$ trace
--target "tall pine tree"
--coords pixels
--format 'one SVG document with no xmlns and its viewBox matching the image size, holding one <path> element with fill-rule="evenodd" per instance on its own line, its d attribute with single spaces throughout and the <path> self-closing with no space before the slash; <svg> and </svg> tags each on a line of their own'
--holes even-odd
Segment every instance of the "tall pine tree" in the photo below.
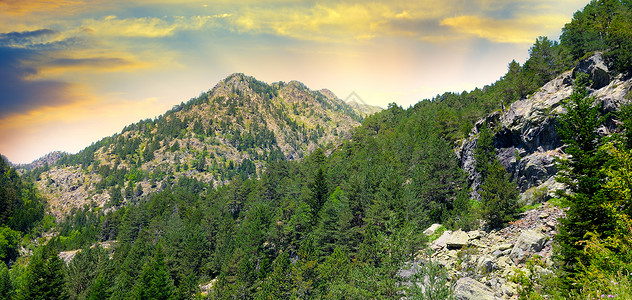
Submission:
<svg viewBox="0 0 632 300">
<path fill-rule="evenodd" d="M 576 88 L 564 106 L 568 112 L 560 117 L 558 132 L 562 140 L 567 146 L 565 151 L 569 156 L 565 159 L 558 162 L 559 171 L 557 180 L 565 184 L 569 192 L 561 191 L 560 196 L 567 200 L 568 208 L 565 218 L 560 221 L 559 232 L 556 239 L 560 246 L 558 255 L 562 263 L 562 270 L 572 277 L 578 271 L 579 263 L 586 264 L 586 259 L 582 252 L 586 233 L 591 232 L 603 234 L 611 230 L 612 225 L 601 204 L 608 200 L 603 190 L 604 173 L 600 170 L 606 161 L 606 154 L 599 149 L 601 139 L 596 129 L 604 123 L 604 118 L 601 114 L 592 97 L 587 97 L 587 91 L 585 87 L 587 83 L 586 76 L 582 75 L 576 81 Z"/>
</svg>

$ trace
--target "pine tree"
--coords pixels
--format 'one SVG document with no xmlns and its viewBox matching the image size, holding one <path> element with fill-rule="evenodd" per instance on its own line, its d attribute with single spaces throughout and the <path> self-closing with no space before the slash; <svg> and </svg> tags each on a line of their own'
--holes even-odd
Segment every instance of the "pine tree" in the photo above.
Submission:
<svg viewBox="0 0 632 300">
<path fill-rule="evenodd" d="M 601 139 L 597 130 L 605 120 L 599 111 L 599 107 L 594 104 L 594 99 L 587 96 L 585 85 L 587 81 L 585 76 L 580 76 L 576 82 L 577 86 L 564 106 L 568 112 L 560 117 L 558 133 L 567 147 L 565 151 L 570 157 L 558 162 L 559 171 L 557 180 L 566 185 L 570 193 L 562 191 L 559 195 L 566 199 L 569 207 L 566 213 L 566 218 L 560 220 L 560 228 L 556 239 L 560 245 L 559 254 L 563 271 L 570 273 L 571 277 L 578 271 L 578 262 L 587 263 L 584 255 L 581 241 L 585 240 L 585 234 L 589 232 L 600 234 L 608 233 L 611 229 L 612 225 L 602 205 L 607 199 L 603 189 L 604 174 L 601 170 L 606 160 L 605 152 L 599 150 Z"/>
<path fill-rule="evenodd" d="M 134 286 L 136 299 L 144 299 L 169 300 L 174 299 L 174 285 L 166 266 L 164 259 L 164 255 L 161 244 L 158 244 L 154 252 L 151 262 L 145 264 L 139 279 L 135 287 Z"/>
<path fill-rule="evenodd" d="M 481 129 L 480 133 L 474 153 L 475 161 L 475 170 L 481 174 L 481 184 L 478 191 L 483 205 L 482 212 L 483 217 L 491 228 L 497 228 L 509 221 L 513 220 L 518 208 L 517 200 L 519 192 L 515 183 L 511 181 L 510 176 L 500 163 L 496 157 L 495 147 L 493 145 L 493 136 L 490 129 L 484 124 Z"/>
<path fill-rule="evenodd" d="M 509 175 L 496 159 L 488 168 L 488 176 L 480 187 L 479 193 L 481 197 L 483 218 L 487 221 L 487 225 L 493 228 L 498 228 L 507 222 L 514 219 L 518 209 L 517 199 L 519 194 L 516 184 L 510 180 L 510 173 Z"/>
<path fill-rule="evenodd" d="M 9 272 L 7 265 L 3 262 L 0 262 L 0 299 L 10 299 L 10 296 L 12 292 L 13 287 L 12 286 L 12 281 L 10 277 Z"/>
<path fill-rule="evenodd" d="M 493 162 L 496 158 L 496 150 L 493 144 L 493 135 L 486 123 L 481 126 L 480 132 L 478 138 L 476 142 L 476 147 L 474 151 L 475 167 L 476 172 L 480 172 L 481 181 L 484 181 L 487 176 L 489 167 Z"/>
<path fill-rule="evenodd" d="M 314 217 L 314 223 L 319 212 L 321 208 L 327 199 L 326 199 L 328 191 L 327 184 L 325 176 L 323 169 L 319 167 L 317 172 L 313 180 L 309 186 L 311 194 L 310 195 L 309 204 L 312 210 L 312 213 Z"/>
<path fill-rule="evenodd" d="M 41 300 L 67 299 L 68 295 L 65 289 L 64 278 L 64 262 L 58 257 L 54 247 L 47 245 L 40 249 L 38 253 L 34 254 L 27 267 L 23 286 L 17 295 L 17 299 L 24 300 Z"/>
<path fill-rule="evenodd" d="M 338 187 L 323 206 L 319 214 L 319 221 L 314 231 L 317 243 L 324 253 L 332 253 L 336 247 L 342 247 L 346 251 L 347 246 L 351 241 L 351 234 L 350 229 L 353 216 L 346 197 L 339 187 Z"/>
</svg>

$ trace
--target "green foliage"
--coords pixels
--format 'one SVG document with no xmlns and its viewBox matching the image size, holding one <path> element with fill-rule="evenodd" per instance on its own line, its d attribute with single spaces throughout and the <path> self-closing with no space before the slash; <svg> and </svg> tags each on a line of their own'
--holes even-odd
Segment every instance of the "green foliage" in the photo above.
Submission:
<svg viewBox="0 0 632 300">
<path fill-rule="evenodd" d="M 496 155 L 496 149 L 493 143 L 493 133 L 485 123 L 481 127 L 478 138 L 476 141 L 476 148 L 474 149 L 475 169 L 480 175 L 483 182 L 489 173 L 491 165 L 497 160 Z"/>
<path fill-rule="evenodd" d="M 604 152 L 599 150 L 601 139 L 596 129 L 605 121 L 594 102 L 593 98 L 586 97 L 586 88 L 579 84 L 565 104 L 567 113 L 561 116 L 559 121 L 558 132 L 563 142 L 567 144 L 566 152 L 570 155 L 567 159 L 559 161 L 558 165 L 559 171 L 557 180 L 567 185 L 572 193 L 561 193 L 568 201 L 569 208 L 564 219 L 560 223 L 560 230 L 556 238 L 560 246 L 560 257 L 564 271 L 574 275 L 577 271 L 578 263 L 586 263 L 586 257 L 581 253 L 584 247 L 581 241 L 585 240 L 585 233 L 592 232 L 602 234 L 611 231 L 611 221 L 601 206 L 608 200 L 603 192 L 602 182 L 604 181 L 604 175 L 601 169 L 607 158 Z"/>
<path fill-rule="evenodd" d="M 619 0 L 593 0 L 582 10 L 575 13 L 571 22 L 565 25 L 562 31 L 561 40 L 561 44 L 564 48 L 571 56 L 575 60 L 582 57 L 587 53 L 594 51 L 606 51 L 606 56 L 610 58 L 615 68 L 620 72 L 629 72 L 632 68 L 632 6 L 629 1 Z"/>
<path fill-rule="evenodd" d="M 519 194 L 516 184 L 510 180 L 510 176 L 497 160 L 488 167 L 488 176 L 480 187 L 480 193 L 483 210 L 482 213 L 483 218 L 487 221 L 487 225 L 491 228 L 498 228 L 504 224 L 515 219 L 515 216 L 518 211 L 518 205 L 517 201 Z"/>
<path fill-rule="evenodd" d="M 159 243 L 155 250 L 151 261 L 144 265 L 139 280 L 134 287 L 134 294 L 136 299 L 145 299 L 168 300 L 174 299 L 174 286 L 165 264 L 162 247 Z"/>
<path fill-rule="evenodd" d="M 499 228 L 504 224 L 514 219 L 518 209 L 518 198 L 519 192 L 516 184 L 510 180 L 510 176 L 500 163 L 496 157 L 495 147 L 493 145 L 493 135 L 485 123 L 481 128 L 474 154 L 476 161 L 475 166 L 475 170 L 480 173 L 481 179 L 481 184 L 478 191 L 481 198 L 481 215 L 490 228 Z"/>
<path fill-rule="evenodd" d="M 501 226 L 515 215 L 517 190 L 496 158 L 492 129 L 483 124 L 475 150 L 476 170 L 482 174 L 481 202 L 469 199 L 467 183 L 453 150 L 458 140 L 469 135 L 477 120 L 531 94 L 589 51 L 606 50 L 605 56 L 621 70 L 630 69 L 629 2 L 607 0 L 593 1 L 566 26 L 560 44 L 540 36 L 529 51 L 530 56 L 523 66 L 512 60 L 505 75 L 497 82 L 469 92 L 441 94 L 404 109 L 395 104 L 365 120 L 349 139 L 327 154 L 320 148 L 300 162 L 287 161 L 265 119 L 254 117 L 248 125 L 241 120 L 248 96 L 236 89 L 226 97 L 209 100 L 209 92 L 176 107 L 162 117 L 129 125 L 122 133 L 99 141 L 76 155 L 64 155 L 59 165 L 79 165 L 101 176 L 98 188 L 109 192 L 111 210 L 78 209 L 55 227 L 60 237 L 52 242 L 62 249 L 84 248 L 64 270 L 52 250 L 37 250 L 20 278 L 22 265 L 12 267 L 20 279 L 0 288 L 0 297 L 17 288 L 20 299 L 30 298 L 40 292 L 77 299 L 192 298 L 199 284 L 218 279 L 209 297 L 240 299 L 386 299 L 409 295 L 424 299 L 451 298 L 444 272 L 430 261 L 412 281 L 419 284 L 428 274 L 429 289 L 406 288 L 399 273 L 427 242 L 421 231 L 436 221 L 450 228 L 473 228 L 480 211 L 491 227 Z M 614 279 L 629 283 L 629 235 L 624 226 L 608 226 L 608 220 L 626 220 L 630 209 L 626 189 L 619 187 L 626 182 L 626 163 L 618 162 L 609 170 L 601 169 L 610 150 L 600 151 L 596 128 L 603 121 L 582 88 L 577 89 L 566 106 L 568 113 L 560 121 L 560 135 L 568 145 L 569 160 L 561 163 L 561 180 L 570 186 L 568 219 L 562 223 L 560 242 L 565 271 L 576 270 L 575 279 L 590 288 L 589 295 L 596 295 L 588 281 L 611 287 L 603 280 Z M 35 228 L 43 215 L 43 205 L 31 188 L 3 160 L 0 164 L 0 224 L 5 242 L 0 238 L 2 249 L 15 249 L 15 231 L 21 235 Z M 290 109 L 272 106 L 276 103 L 288 104 L 278 97 L 278 88 L 249 78 L 248 85 L 279 122 L 279 127 L 297 136 L 290 144 L 298 151 L 302 144 L 319 140 L 327 129 L 321 125 L 308 129 L 294 115 L 314 110 L 294 103 Z M 212 147 L 223 141 L 248 155 L 227 160 L 209 147 L 201 151 L 189 139 L 198 139 Z M 211 105 L 223 112 L 220 119 L 196 119 L 187 114 L 196 105 Z M 178 153 L 174 167 L 149 170 L 141 165 L 169 152 Z M 183 170 L 231 183 L 216 189 L 194 178 L 186 177 Z M 105 240 L 118 240 L 110 260 L 105 250 L 91 245 Z M 99 164 L 94 157 L 100 148 L 116 158 L 111 164 Z M 149 179 L 163 190 L 149 195 L 139 182 Z M 315 99 L 325 107 L 348 109 L 317 94 Z M 620 115 L 627 133 L 632 132 L 627 111 Z M 610 211 L 604 205 L 607 198 L 616 200 Z M 0 278 L 6 278 L 6 269 L 0 266 Z M 606 178 L 619 186 L 605 187 Z M 235 75 L 237 80 L 247 80 L 244 75 Z M 590 231 L 595 239 L 583 236 Z M 603 272 L 603 277 L 591 276 Z"/>
<path fill-rule="evenodd" d="M 56 249 L 52 246 L 45 246 L 32 256 L 27 267 L 23 284 L 17 294 L 15 299 L 25 300 L 40 299 L 44 300 L 55 299 L 67 299 L 68 295 L 65 288 L 64 279 L 64 263 L 57 255 Z"/>
<path fill-rule="evenodd" d="M 7 266 L 4 262 L 0 262 L 0 298 L 5 299 L 10 299 L 13 291 L 12 281 L 10 277 L 9 270 Z"/>
<path fill-rule="evenodd" d="M 445 268 L 438 263 L 431 260 L 430 261 L 420 264 L 417 269 L 415 274 L 412 275 L 410 284 L 411 284 L 406 293 L 406 295 L 413 299 L 428 300 L 450 300 L 455 299 L 453 288 L 451 285 Z"/>
<path fill-rule="evenodd" d="M 96 247 L 87 247 L 78 252 L 71 262 L 67 265 L 65 281 L 69 299 L 81 299 L 100 296 L 98 295 L 107 295 L 107 287 L 110 283 L 105 279 L 111 275 L 114 266 L 111 263 L 106 250 L 98 246 Z"/>
<path fill-rule="evenodd" d="M 0 259 L 3 263 L 7 263 L 14 260 L 18 257 L 18 246 L 20 242 L 21 237 L 21 233 L 13 230 L 7 227 L 0 227 Z"/>
<path fill-rule="evenodd" d="M 544 280 L 540 277 L 544 275 L 541 270 L 545 265 L 541 257 L 536 255 L 527 260 L 525 264 L 526 268 L 526 272 L 521 269 L 517 269 L 514 275 L 510 279 L 518 285 L 518 294 L 520 300 L 533 299 L 537 300 L 542 299 L 547 299 L 542 296 L 544 292 L 541 286 L 536 285 Z"/>
</svg>

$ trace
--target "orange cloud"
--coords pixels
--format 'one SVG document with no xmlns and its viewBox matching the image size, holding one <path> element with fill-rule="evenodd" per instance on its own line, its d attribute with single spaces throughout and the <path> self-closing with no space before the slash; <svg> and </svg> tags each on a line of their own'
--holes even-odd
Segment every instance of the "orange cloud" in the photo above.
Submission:
<svg viewBox="0 0 632 300">
<path fill-rule="evenodd" d="M 494 42 L 505 43 L 532 43 L 539 36 L 556 28 L 560 28 L 567 21 L 567 17 L 560 15 L 544 15 L 542 16 L 525 16 L 514 19 L 501 20 L 476 16 L 466 16 L 447 18 L 441 21 L 441 25 L 450 27 L 461 33 L 486 39 Z"/>
<path fill-rule="evenodd" d="M 175 17 L 172 22 L 162 18 L 153 18 L 149 17 L 120 19 L 116 16 L 108 16 L 100 20 L 90 19 L 84 20 L 81 27 L 97 36 L 134 37 L 139 37 L 154 38 L 170 36 L 178 31 L 187 30 L 198 30 L 213 25 L 213 20 L 219 18 L 225 18 L 231 16 L 227 14 L 221 14 L 219 15 L 207 16 Z"/>
<path fill-rule="evenodd" d="M 44 78 L 68 72 L 96 73 L 124 71 L 131 71 L 151 66 L 152 64 L 145 62 L 140 62 L 133 59 L 113 56 L 69 57 L 60 56 L 60 57 L 49 58 L 45 61 L 39 61 L 26 64 L 26 66 L 33 64 L 34 69 L 35 67 L 39 71 L 28 79 Z"/>
<path fill-rule="evenodd" d="M 84 87 L 76 86 L 69 92 L 75 101 L 63 105 L 54 107 L 46 106 L 37 107 L 27 112 L 15 114 L 0 119 L 0 140 L 6 141 L 0 144 L 0 152 L 16 163 L 27 163 L 53 150 L 59 150 L 75 152 L 100 139 L 120 131 L 124 126 L 148 117 L 160 114 L 170 108 L 171 104 L 164 103 L 155 98 L 150 98 L 138 100 L 113 100 L 101 98 L 91 94 Z"/>
<path fill-rule="evenodd" d="M 84 4 L 84 1 L 78 0 L 2 0 L 0 3 L 0 9 L 4 14 L 20 16 L 41 12 L 62 11 L 66 11 L 69 15 L 72 11 L 70 9 Z"/>
</svg>

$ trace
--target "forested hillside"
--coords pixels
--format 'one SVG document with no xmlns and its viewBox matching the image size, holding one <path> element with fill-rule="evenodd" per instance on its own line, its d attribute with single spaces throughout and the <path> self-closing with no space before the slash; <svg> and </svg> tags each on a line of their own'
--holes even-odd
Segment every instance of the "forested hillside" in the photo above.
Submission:
<svg viewBox="0 0 632 300">
<path fill-rule="evenodd" d="M 566 152 L 556 164 L 559 182 L 565 185 L 547 205 L 566 212 L 556 229 L 554 256 L 547 266 L 535 256 L 516 270 L 511 279 L 520 284 L 511 297 L 525 299 L 605 298 L 626 299 L 631 298 L 632 224 L 630 220 L 632 197 L 632 129 L 629 85 L 615 110 L 603 110 L 599 86 L 597 72 L 564 72 L 580 65 L 596 51 L 605 56 L 608 71 L 605 76 L 628 83 L 632 72 L 630 52 L 632 45 L 632 2 L 616 0 L 592 1 L 564 27 L 560 44 L 542 36 L 536 40 L 524 65 L 510 62 L 507 74 L 493 84 L 469 92 L 444 94 L 404 109 L 393 103 L 385 110 L 365 118 L 361 126 L 349 131 L 361 115 L 322 93 L 308 91 L 299 83 L 265 85 L 241 75 L 231 76 L 207 94 L 178 107 L 158 119 L 137 123 L 73 156 L 63 156 L 55 166 L 28 172 L 21 178 L 5 165 L 2 188 L 20 195 L 9 203 L 39 203 L 26 181 L 35 180 L 47 201 L 59 210 L 67 204 L 56 204 L 55 172 L 75 172 L 96 191 L 108 193 L 110 205 L 82 205 L 52 226 L 52 219 L 37 214 L 25 229 L 11 224 L 20 209 L 0 213 L 6 225 L 6 264 L 0 264 L 0 297 L 12 299 L 189 299 L 194 298 L 227 299 L 451 299 L 457 279 L 435 261 L 426 243 L 439 237 L 441 230 L 478 229 L 495 234 L 523 216 L 516 176 L 505 171 L 498 138 L 503 125 L 498 116 L 512 112 L 511 103 L 527 102 L 549 92 L 540 87 L 573 90 L 558 110 L 537 113 L 555 115 L 555 130 Z M 479 175 L 478 197 L 471 197 L 472 183 L 454 151 L 473 139 L 472 170 Z M 461 272 L 493 277 L 493 271 L 461 269 L 474 248 L 467 245 L 449 249 Z M 422 232 L 435 222 L 446 227 L 429 236 Z M 509 294 L 492 290 L 490 299 Z M 326 107 L 338 113 L 322 116 Z M 338 140 L 331 148 L 317 147 Z M 257 106 L 238 102 L 248 98 Z M 25 246 L 19 258 L 15 249 Z"/>
<path fill-rule="evenodd" d="M 194 178 L 213 188 L 223 185 L 235 177 L 245 179 L 258 176 L 268 161 L 300 159 L 318 147 L 330 147 L 349 137 L 351 129 L 359 124 L 365 115 L 359 109 L 366 109 L 360 105 L 355 109 L 336 97 L 329 90 L 312 91 L 299 82 L 267 84 L 242 74 L 233 74 L 220 82 L 211 90 L 175 107 L 161 116 L 129 125 L 121 133 L 102 139 L 75 155 L 51 155 L 22 168 L 29 170 L 25 175 L 35 182 L 43 196 L 49 200 L 50 209 L 59 219 L 72 210 L 88 205 L 107 208 L 135 202 L 147 195 L 165 189 L 181 177 Z"/>
</svg>

